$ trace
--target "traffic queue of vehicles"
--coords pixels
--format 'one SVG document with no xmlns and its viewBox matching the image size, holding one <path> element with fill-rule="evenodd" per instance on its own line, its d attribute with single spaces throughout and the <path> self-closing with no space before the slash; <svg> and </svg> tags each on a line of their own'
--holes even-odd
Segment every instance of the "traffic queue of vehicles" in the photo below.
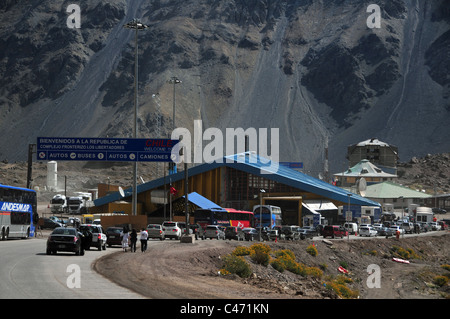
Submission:
<svg viewBox="0 0 450 319">
<path fill-rule="evenodd" d="M 351 234 L 368 237 L 377 236 L 395 236 L 399 234 L 414 233 L 443 230 L 447 230 L 449 225 L 444 221 L 427 223 L 395 222 L 388 224 L 366 224 L 346 223 L 342 225 L 330 225 L 319 227 L 306 226 L 302 227 L 292 225 L 286 226 L 276 226 L 270 229 L 267 227 L 259 228 L 231 226 L 207 225 L 204 229 L 198 224 L 189 225 L 189 234 L 194 234 L 196 239 L 207 239 L 248 241 L 259 240 L 302 240 L 319 236 L 335 238 L 343 238 Z M 44 228 L 54 228 L 47 241 L 47 254 L 55 254 L 59 251 L 64 252 L 73 252 L 77 255 L 84 255 L 84 251 L 89 249 L 93 246 L 99 250 L 105 250 L 106 246 L 121 245 L 123 227 L 109 227 L 105 232 L 100 224 L 82 224 L 77 227 L 65 227 L 61 220 L 55 217 L 44 219 Z M 179 240 L 186 229 L 186 224 L 182 222 L 166 221 L 161 224 L 151 224 L 147 225 L 148 239 L 156 239 L 163 240 L 167 238 Z"/>
</svg>

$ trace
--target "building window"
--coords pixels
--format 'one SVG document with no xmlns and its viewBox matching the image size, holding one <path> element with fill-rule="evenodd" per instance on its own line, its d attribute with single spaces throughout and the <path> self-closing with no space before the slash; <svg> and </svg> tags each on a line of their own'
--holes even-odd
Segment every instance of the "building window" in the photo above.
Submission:
<svg viewBox="0 0 450 319">
<path fill-rule="evenodd" d="M 294 188 L 256 175 L 251 174 L 232 168 L 226 167 L 226 201 L 253 200 L 259 197 L 261 188 L 267 192 L 276 193 L 281 193 L 298 192 L 298 190 Z"/>
</svg>

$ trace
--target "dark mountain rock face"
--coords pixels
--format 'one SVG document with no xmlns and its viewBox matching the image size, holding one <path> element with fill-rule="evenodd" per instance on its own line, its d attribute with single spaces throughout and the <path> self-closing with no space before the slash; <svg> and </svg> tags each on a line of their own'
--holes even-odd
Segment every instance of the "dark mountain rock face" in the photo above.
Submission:
<svg viewBox="0 0 450 319">
<path fill-rule="evenodd" d="M 139 34 L 139 131 L 141 136 L 168 135 L 171 129 L 173 86 L 166 81 L 176 75 L 183 81 L 176 87 L 177 125 L 192 129 L 194 119 L 202 119 L 204 127 L 280 128 L 280 161 L 303 161 L 313 175 L 323 168 L 325 140 L 329 141 L 331 164 L 342 168 L 346 146 L 375 136 L 397 146 L 406 158 L 450 148 L 448 133 L 441 127 L 450 120 L 450 5 L 448 1 L 392 0 L 376 1 L 381 10 L 381 28 L 370 29 L 365 22 L 371 13 L 366 11 L 369 4 L 358 0 L 315 1 L 311 0 L 199 0 L 144 0 L 83 1 L 81 5 L 81 29 L 71 29 L 66 26 L 68 1 L 6 0 L 0 3 L 0 133 L 7 137 L 0 143 L 0 158 L 23 159 L 27 150 L 14 148 L 17 142 L 7 128 L 13 122 L 23 142 L 34 143 L 36 136 L 51 135 L 129 136 L 132 126 L 134 67 L 134 32 L 121 27 L 136 16 L 150 27 Z"/>
</svg>

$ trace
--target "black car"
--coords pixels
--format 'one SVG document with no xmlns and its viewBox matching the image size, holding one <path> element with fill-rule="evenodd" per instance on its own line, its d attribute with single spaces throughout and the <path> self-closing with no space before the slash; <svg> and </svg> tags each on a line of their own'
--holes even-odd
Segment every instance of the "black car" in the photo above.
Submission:
<svg viewBox="0 0 450 319">
<path fill-rule="evenodd" d="M 243 229 L 244 235 L 245 240 L 249 241 L 258 240 L 259 238 L 259 234 L 257 230 L 253 228 L 245 228 Z"/>
<path fill-rule="evenodd" d="M 68 252 L 73 252 L 77 255 L 84 255 L 83 239 L 83 235 L 74 228 L 57 227 L 53 231 L 49 236 L 47 242 L 47 246 L 46 251 L 47 255 L 55 254 L 59 251 Z"/>
<path fill-rule="evenodd" d="M 303 240 L 307 238 L 313 238 L 315 236 L 315 232 L 313 230 L 309 229 L 302 228 L 298 228 L 297 231 L 300 239 Z"/>
<path fill-rule="evenodd" d="M 121 234 L 123 230 L 123 227 L 110 227 L 106 229 L 106 236 L 107 238 L 106 243 L 108 247 L 111 247 L 113 245 L 121 245 L 122 243 L 122 236 Z"/>
<path fill-rule="evenodd" d="M 432 208 L 433 215 L 434 214 L 445 214 L 448 212 L 444 209 L 440 208 Z"/>
<path fill-rule="evenodd" d="M 54 229 L 58 227 L 62 227 L 63 225 L 60 223 L 53 220 L 49 218 L 42 218 L 42 220 L 44 221 L 40 222 L 40 225 L 41 229 Z"/>
<path fill-rule="evenodd" d="M 225 230 L 225 239 L 235 239 L 239 241 L 240 240 L 244 240 L 244 234 L 242 230 L 242 228 L 234 226 L 227 226 Z"/>
</svg>

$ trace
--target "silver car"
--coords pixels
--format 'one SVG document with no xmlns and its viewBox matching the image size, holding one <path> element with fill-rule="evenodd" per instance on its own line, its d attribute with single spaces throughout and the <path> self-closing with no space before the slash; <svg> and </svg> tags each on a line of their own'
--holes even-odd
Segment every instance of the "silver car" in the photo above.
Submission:
<svg viewBox="0 0 450 319">
<path fill-rule="evenodd" d="M 208 225 L 205 230 L 204 236 L 205 240 L 207 238 L 214 239 L 212 238 L 221 239 L 225 239 L 225 234 L 221 227 L 216 225 Z"/>
<path fill-rule="evenodd" d="M 157 224 L 150 224 L 147 226 L 148 238 L 148 239 L 152 238 L 156 238 L 162 240 L 166 239 L 165 238 L 164 232 L 161 225 Z"/>
</svg>

